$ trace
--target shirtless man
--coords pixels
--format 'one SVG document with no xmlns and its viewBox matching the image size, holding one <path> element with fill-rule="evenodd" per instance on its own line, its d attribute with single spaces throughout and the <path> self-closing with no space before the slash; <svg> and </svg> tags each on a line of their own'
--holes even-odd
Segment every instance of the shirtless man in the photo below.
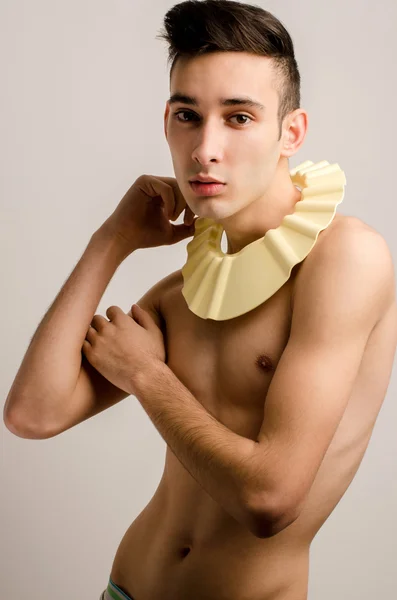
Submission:
<svg viewBox="0 0 397 600">
<path fill-rule="evenodd" d="M 193 235 L 193 215 L 214 219 L 225 228 L 229 254 L 238 252 L 279 225 L 293 210 L 301 195 L 290 179 L 288 159 L 301 148 L 307 129 L 307 113 L 296 106 L 279 121 L 280 88 L 272 84 L 275 76 L 273 58 L 239 48 L 178 58 L 171 75 L 171 98 L 166 106 L 164 124 L 177 178 L 140 176 L 105 223 L 93 235 L 85 252 L 36 331 L 5 403 L 4 420 L 10 431 L 24 438 L 37 439 L 53 437 L 134 394 L 168 445 L 164 473 L 153 498 L 128 529 L 115 555 L 108 588 L 100 598 L 132 598 L 136 600 L 303 600 L 307 599 L 310 544 L 349 486 L 361 462 L 388 387 L 397 341 L 397 311 L 393 263 L 383 236 L 357 218 L 338 214 L 322 232 L 306 259 L 296 265 L 286 283 L 261 305 L 235 318 L 220 320 L 200 318 L 190 309 L 182 293 L 184 282 L 180 269 L 153 286 L 127 315 L 116 305 L 106 310 L 107 319 L 94 313 L 111 278 L 122 261 L 136 249 L 172 244 Z M 219 29 L 218 44 L 232 40 L 231 27 L 235 27 L 241 44 L 247 43 L 239 27 L 266 35 L 266 23 L 287 40 L 276 19 L 261 9 L 223 2 L 224 10 L 241 12 L 233 25 L 224 16 L 213 19 Z M 220 191 L 211 192 L 190 184 L 200 173 L 225 183 Z M 181 34 L 184 17 L 169 12 L 170 22 Z M 185 4 L 187 22 L 200 26 L 189 3 Z M 214 15 L 214 3 L 203 3 L 203 20 Z M 184 212 L 186 224 L 171 224 Z M 248 96 L 266 108 L 239 99 Z"/>
</svg>

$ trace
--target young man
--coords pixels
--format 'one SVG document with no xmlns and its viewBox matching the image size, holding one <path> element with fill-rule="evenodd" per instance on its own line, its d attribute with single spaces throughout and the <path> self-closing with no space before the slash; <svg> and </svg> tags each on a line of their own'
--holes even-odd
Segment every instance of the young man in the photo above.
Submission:
<svg viewBox="0 0 397 600">
<path fill-rule="evenodd" d="M 310 233 L 312 225 L 296 212 L 304 193 L 291 178 L 288 161 L 302 146 L 307 130 L 307 113 L 299 107 L 299 76 L 290 35 L 276 18 L 260 8 L 236 2 L 210 0 L 177 4 L 165 16 L 165 35 L 173 62 L 163 125 L 172 156 L 176 179 L 141 176 L 94 238 L 36 333 L 10 393 L 5 412 L 9 429 L 26 438 L 52 437 L 134 393 L 167 444 L 165 471 L 153 498 L 128 529 L 116 553 L 107 590 L 100 598 L 227 600 L 303 600 L 307 598 L 310 543 L 352 481 L 365 452 L 389 382 L 397 340 L 397 319 L 393 264 L 386 242 L 378 233 L 358 219 L 337 214 L 315 232 L 315 242 L 290 262 L 294 268 L 280 276 L 272 272 L 286 241 L 278 235 L 285 220 Z M 192 235 L 192 214 L 199 217 L 186 266 L 155 285 L 126 316 L 118 306 L 107 309 L 108 320 L 93 313 L 116 268 L 134 249 L 174 242 Z M 54 380 L 37 376 L 41 364 L 51 363 Z M 229 247 L 225 256 L 216 245 L 223 230 Z M 185 226 L 169 224 L 185 210 Z M 52 390 L 59 389 L 57 405 Z M 59 332 L 55 348 L 53 332 Z"/>
</svg>

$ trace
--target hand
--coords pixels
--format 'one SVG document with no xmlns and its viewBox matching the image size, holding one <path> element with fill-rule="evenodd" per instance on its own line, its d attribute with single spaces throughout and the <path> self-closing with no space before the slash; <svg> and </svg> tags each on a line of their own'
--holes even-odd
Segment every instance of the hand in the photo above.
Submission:
<svg viewBox="0 0 397 600">
<path fill-rule="evenodd" d="M 187 205 L 175 178 L 167 177 L 157 177 L 150 175 L 141 175 L 128 190 L 115 210 L 101 226 L 100 231 L 109 232 L 116 238 L 127 256 L 136 249 L 160 246 L 173 244 L 193 235 L 195 230 L 195 215 Z M 184 224 L 173 225 L 170 221 L 175 221 L 184 210 Z"/>
<path fill-rule="evenodd" d="M 132 317 L 124 313 L 121 308 L 114 306 L 109 307 L 106 312 L 109 320 L 99 314 L 94 316 L 82 347 L 82 351 L 92 366 L 114 385 L 131 394 L 135 394 L 134 379 L 145 370 L 155 368 L 156 362 L 160 361 L 164 363 L 166 355 L 163 336 L 161 331 L 148 312 L 137 305 L 133 305 L 131 309 Z"/>
</svg>

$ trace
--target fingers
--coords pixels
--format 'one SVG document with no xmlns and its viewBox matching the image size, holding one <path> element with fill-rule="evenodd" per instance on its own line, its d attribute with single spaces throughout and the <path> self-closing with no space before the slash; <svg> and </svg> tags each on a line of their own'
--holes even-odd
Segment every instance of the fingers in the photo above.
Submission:
<svg viewBox="0 0 397 600">
<path fill-rule="evenodd" d="M 178 225 L 172 225 L 172 239 L 170 243 L 173 244 L 178 242 L 186 238 L 194 235 L 195 231 L 195 223 L 197 219 L 196 217 L 191 225 L 180 224 Z"/>
<path fill-rule="evenodd" d="M 110 321 L 114 320 L 119 314 L 125 314 L 120 307 L 113 305 L 112 304 L 106 311 L 106 315 L 108 316 L 109 320 Z"/>
<path fill-rule="evenodd" d="M 153 197 L 160 196 L 163 201 L 166 215 L 170 221 L 173 216 L 175 209 L 175 201 L 173 188 L 167 183 L 158 178 L 151 176 L 144 180 L 144 185 L 149 193 L 150 196 Z"/>
<path fill-rule="evenodd" d="M 183 195 L 175 178 L 167 177 L 143 176 L 144 183 L 148 188 L 150 195 L 155 196 L 157 195 L 161 197 L 164 203 L 166 213 L 169 220 L 174 221 L 179 217 L 183 210 L 185 210 L 184 219 L 184 225 L 192 225 L 195 216 L 193 212 L 187 204 Z"/>
<path fill-rule="evenodd" d="M 177 182 L 176 178 L 166 177 L 160 178 L 168 185 L 172 188 L 173 196 L 174 203 L 172 217 L 171 215 L 170 220 L 175 221 L 180 215 L 185 208 L 184 224 L 190 225 L 193 222 L 194 214 L 188 206 L 187 207 L 186 201 L 181 191 Z M 186 211 L 189 218 L 185 222 L 186 215 Z"/>
<path fill-rule="evenodd" d="M 97 314 L 96 316 L 95 314 L 91 322 L 90 326 L 97 331 L 101 331 L 105 325 L 109 322 L 106 318 L 101 315 Z"/>
<path fill-rule="evenodd" d="M 175 178 L 169 178 L 169 184 L 173 191 L 175 201 L 174 210 L 172 217 L 170 220 L 175 221 L 180 215 L 185 208 L 188 208 L 184 197 Z"/>
<path fill-rule="evenodd" d="M 98 333 L 97 330 L 90 326 L 85 337 L 85 341 L 87 341 L 91 344 L 93 344 L 94 338 L 96 333 Z"/>
<path fill-rule="evenodd" d="M 116 318 L 117 314 L 124 313 L 120 307 L 116 306 L 111 306 L 106 310 L 107 320 L 104 316 L 97 314 L 91 319 L 90 327 L 98 332 L 102 332 L 103 328 Z"/>
<path fill-rule="evenodd" d="M 137 304 L 133 304 L 131 308 L 131 315 L 136 322 L 140 325 L 146 329 L 153 328 L 153 325 L 157 330 L 157 325 L 152 318 L 150 314 L 143 309 Z"/>
<path fill-rule="evenodd" d="M 184 224 L 189 226 L 193 224 L 195 219 L 195 215 L 188 205 L 186 207 L 184 217 Z"/>
</svg>

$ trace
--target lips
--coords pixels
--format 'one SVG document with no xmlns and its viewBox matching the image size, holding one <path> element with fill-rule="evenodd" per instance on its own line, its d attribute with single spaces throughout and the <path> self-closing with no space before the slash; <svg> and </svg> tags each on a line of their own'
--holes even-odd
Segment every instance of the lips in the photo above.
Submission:
<svg viewBox="0 0 397 600">
<path fill-rule="evenodd" d="M 203 174 L 198 174 L 194 180 L 190 180 L 189 179 L 190 183 L 196 182 L 194 183 L 209 183 L 221 184 L 225 183 L 221 181 L 216 179 L 217 178 L 212 178 Z"/>
<path fill-rule="evenodd" d="M 191 181 L 193 181 L 201 183 L 222 183 L 221 181 L 214 179 L 203 179 L 200 178 L 196 179 Z"/>
<path fill-rule="evenodd" d="M 189 181 L 192 190 L 199 196 L 212 196 L 218 194 L 222 192 L 225 186 L 226 185 L 222 183 L 210 182 L 207 183 L 199 181 Z"/>
</svg>

